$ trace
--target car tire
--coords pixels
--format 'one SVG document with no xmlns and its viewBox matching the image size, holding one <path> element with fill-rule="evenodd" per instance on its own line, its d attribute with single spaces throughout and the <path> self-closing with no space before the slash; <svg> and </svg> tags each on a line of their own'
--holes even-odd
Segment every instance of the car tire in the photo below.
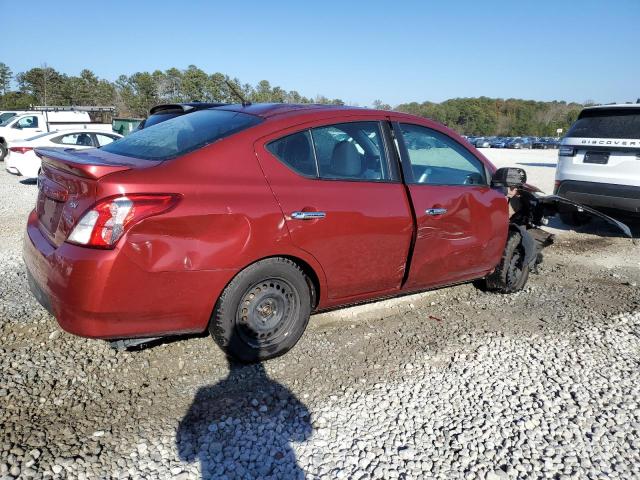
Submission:
<svg viewBox="0 0 640 480">
<path fill-rule="evenodd" d="M 0 161 L 4 161 L 4 160 L 8 153 L 8 149 L 7 148 L 4 144 L 0 144 Z"/>
<path fill-rule="evenodd" d="M 557 213 L 562 222 L 569 226 L 574 227 L 578 227 L 583 226 L 587 224 L 591 221 L 591 216 L 580 212 L 574 211 L 570 211 L 562 212 Z"/>
<path fill-rule="evenodd" d="M 312 306 L 312 285 L 301 268 L 289 259 L 275 257 L 256 262 L 238 273 L 224 290 L 217 302 L 209 324 L 209 331 L 216 342 L 226 354 L 244 363 L 255 363 L 279 356 L 287 352 L 298 342 L 308 323 Z"/>
<path fill-rule="evenodd" d="M 502 258 L 493 273 L 486 277 L 484 284 L 486 290 L 504 294 L 517 292 L 523 289 L 528 279 L 530 266 L 524 264 L 525 254 L 520 233 L 516 231 L 510 231 Z"/>
</svg>

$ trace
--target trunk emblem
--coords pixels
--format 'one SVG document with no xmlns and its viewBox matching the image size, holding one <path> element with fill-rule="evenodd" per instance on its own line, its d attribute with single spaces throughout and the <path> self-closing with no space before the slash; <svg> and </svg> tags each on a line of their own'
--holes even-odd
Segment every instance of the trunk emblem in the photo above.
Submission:
<svg viewBox="0 0 640 480">
<path fill-rule="evenodd" d="M 69 207 L 73 209 L 77 208 L 78 207 L 78 203 L 75 201 L 70 201 L 68 204 Z"/>
</svg>

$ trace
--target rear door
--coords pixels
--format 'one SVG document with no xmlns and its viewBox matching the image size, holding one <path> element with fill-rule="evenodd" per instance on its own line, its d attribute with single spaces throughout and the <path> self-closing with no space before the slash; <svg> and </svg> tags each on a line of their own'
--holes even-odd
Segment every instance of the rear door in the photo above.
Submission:
<svg viewBox="0 0 640 480">
<path fill-rule="evenodd" d="M 417 231 L 406 287 L 410 289 L 428 287 L 471 279 L 489 271 L 498 264 L 505 245 L 508 227 L 508 208 L 505 196 L 489 187 L 489 174 L 482 161 L 460 143 L 442 132 L 419 125 L 404 123 L 395 123 L 394 130 L 402 159 L 403 171 L 416 215 Z"/>
<path fill-rule="evenodd" d="M 389 159 L 390 153 L 379 121 L 368 121 L 312 125 L 305 129 L 290 129 L 262 139 L 256 143 L 256 151 L 266 177 L 283 211 L 292 240 L 297 246 L 314 256 L 321 265 L 327 278 L 329 299 L 352 297 L 374 292 L 392 291 L 401 287 L 413 229 L 411 212 L 404 188 Z"/>
</svg>

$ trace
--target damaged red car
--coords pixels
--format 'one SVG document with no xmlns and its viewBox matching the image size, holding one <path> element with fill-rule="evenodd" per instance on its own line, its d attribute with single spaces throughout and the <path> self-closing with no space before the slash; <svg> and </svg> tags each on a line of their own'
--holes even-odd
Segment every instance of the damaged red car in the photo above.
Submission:
<svg viewBox="0 0 640 480">
<path fill-rule="evenodd" d="M 524 170 L 495 168 L 482 154 L 449 129 L 431 120 L 394 112 L 319 105 L 243 104 L 197 109 L 143 129 L 99 149 L 74 152 L 49 149 L 37 150 L 42 160 L 37 205 L 28 218 L 24 255 L 31 291 L 66 331 L 82 336 L 136 343 L 163 336 L 208 331 L 225 352 L 243 361 L 257 361 L 281 355 L 295 345 L 305 329 L 311 313 L 351 304 L 477 280 L 490 290 L 507 293 L 522 289 L 551 236 L 537 227 L 560 208 L 582 208 L 555 196 L 545 197 L 526 186 Z"/>
</svg>

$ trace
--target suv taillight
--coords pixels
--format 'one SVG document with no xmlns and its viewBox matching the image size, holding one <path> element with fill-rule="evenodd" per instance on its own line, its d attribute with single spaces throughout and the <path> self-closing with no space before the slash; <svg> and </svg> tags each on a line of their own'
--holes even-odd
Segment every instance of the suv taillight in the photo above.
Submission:
<svg viewBox="0 0 640 480">
<path fill-rule="evenodd" d="M 560 146 L 559 149 L 559 156 L 575 156 L 576 151 L 573 147 L 567 146 Z"/>
<path fill-rule="evenodd" d="M 179 199 L 179 195 L 171 194 L 133 194 L 131 195 L 114 197 L 102 200 L 83 215 L 72 231 L 67 240 L 68 242 L 80 245 L 99 248 L 113 248 L 128 228 L 145 218 L 163 213 L 174 207 Z"/>
</svg>

